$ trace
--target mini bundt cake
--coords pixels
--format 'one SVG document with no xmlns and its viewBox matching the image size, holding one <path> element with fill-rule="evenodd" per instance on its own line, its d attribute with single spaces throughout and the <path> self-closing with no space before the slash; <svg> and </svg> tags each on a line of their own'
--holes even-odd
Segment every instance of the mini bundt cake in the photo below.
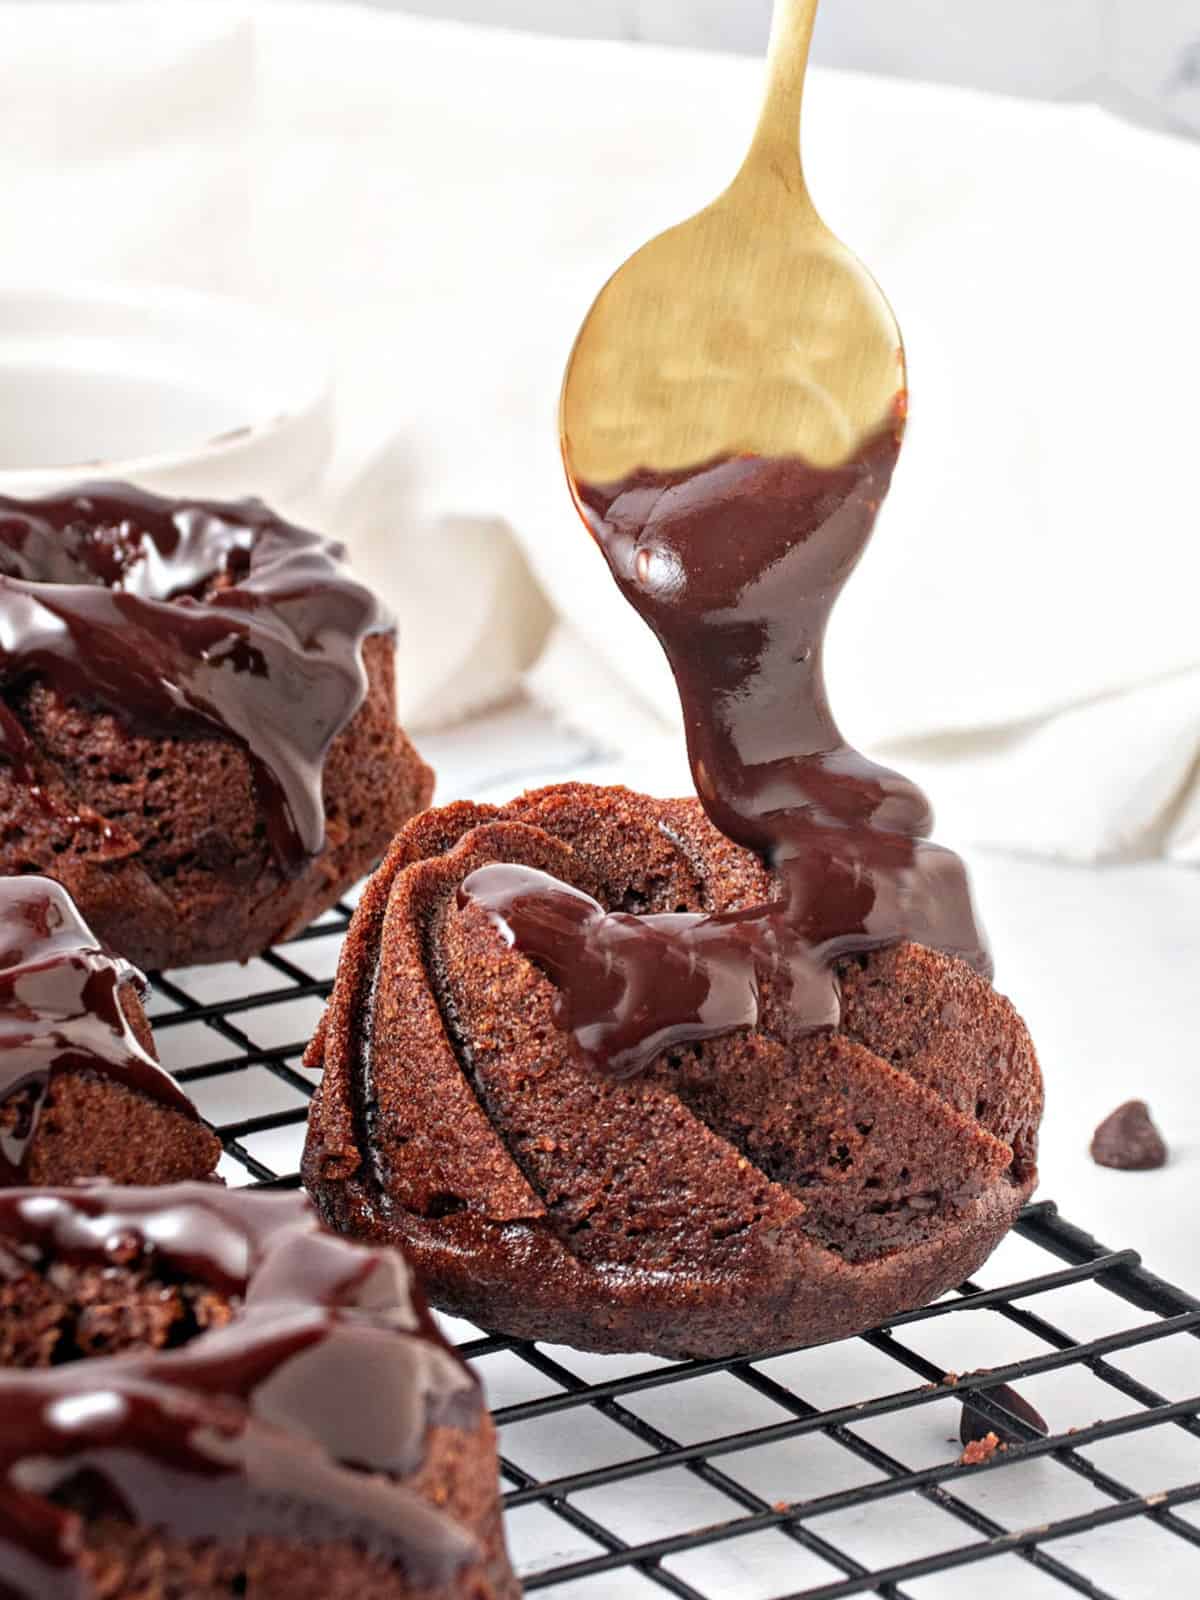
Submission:
<svg viewBox="0 0 1200 1600">
<path fill-rule="evenodd" d="M 101 938 L 144 969 L 249 957 L 312 920 L 379 859 L 398 826 L 429 802 L 433 777 L 395 723 L 394 629 L 370 592 L 347 575 L 342 546 L 282 521 L 259 502 L 173 501 L 122 485 L 100 483 L 57 498 L 0 501 L 0 872 L 48 871 L 66 885 Z"/>
<path fill-rule="evenodd" d="M 643 1350 L 676 1357 L 760 1352 L 847 1335 L 940 1295 L 972 1273 L 999 1242 L 1034 1187 L 1042 1086 L 1032 1042 L 1012 1006 L 964 961 L 907 942 L 837 960 L 841 1016 L 834 1027 L 800 1029 L 778 984 L 763 976 L 756 1025 L 661 1050 L 631 1072 L 599 1071 L 564 1028 L 563 996 L 549 972 L 525 957 L 465 881 L 490 863 L 514 863 L 549 874 L 633 924 L 663 913 L 728 911 L 770 900 L 777 885 L 758 857 L 718 834 L 696 800 L 657 801 L 624 790 L 565 785 L 530 794 L 501 809 L 460 803 L 425 815 L 406 826 L 367 889 L 350 930 L 332 1000 L 307 1060 L 325 1071 L 310 1119 L 303 1177 L 326 1219 L 345 1233 L 405 1247 L 435 1303 L 495 1330 L 598 1350 Z"/>
<path fill-rule="evenodd" d="M 159 1065 L 142 1003 L 145 979 L 134 968 L 101 946 L 60 884 L 38 876 L 0 878 L 0 1185 L 63 1184 L 83 1177 L 105 1177 L 116 1182 L 165 1182 L 210 1176 L 221 1154 L 219 1141 L 169 1074 Z"/>
<path fill-rule="evenodd" d="M 475 1379 L 436 1331 L 404 1260 L 391 1249 L 368 1249 L 324 1232 L 304 1198 L 189 1184 L 155 1188 L 84 1187 L 0 1192 L 0 1593 L 15 1600 L 219 1600 L 516 1600 L 501 1528 L 494 1431 Z"/>
</svg>

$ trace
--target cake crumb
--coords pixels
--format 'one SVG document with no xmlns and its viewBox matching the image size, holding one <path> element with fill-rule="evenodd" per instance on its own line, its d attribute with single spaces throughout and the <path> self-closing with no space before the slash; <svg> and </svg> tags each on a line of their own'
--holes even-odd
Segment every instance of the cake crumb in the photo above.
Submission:
<svg viewBox="0 0 1200 1600">
<path fill-rule="evenodd" d="M 959 1464 L 965 1466 L 974 1466 L 991 1460 L 998 1451 L 1003 1448 L 997 1435 L 993 1432 L 989 1432 L 982 1438 L 971 1441 L 965 1448 L 959 1458 Z"/>
</svg>

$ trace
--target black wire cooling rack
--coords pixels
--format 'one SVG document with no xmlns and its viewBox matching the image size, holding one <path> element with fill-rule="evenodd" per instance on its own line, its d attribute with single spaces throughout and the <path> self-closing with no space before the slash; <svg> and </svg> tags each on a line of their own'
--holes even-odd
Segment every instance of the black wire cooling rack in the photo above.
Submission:
<svg viewBox="0 0 1200 1600">
<path fill-rule="evenodd" d="M 447 1326 L 488 1384 L 500 1430 L 511 1540 L 526 1589 L 563 1600 L 636 1600 L 665 1592 L 689 1600 L 825 1600 L 870 1593 L 897 1600 L 1074 1593 L 1109 1600 L 1200 1595 L 1200 1301 L 1145 1271 L 1135 1251 L 1106 1249 L 1043 1202 L 1032 1206 L 986 1269 L 991 1277 L 850 1342 L 758 1360 L 664 1362 L 646 1358 L 593 1357 Z M 229 1182 L 293 1187 L 312 1078 L 299 1061 L 328 992 L 351 908 L 343 904 L 296 939 L 242 968 L 201 968 L 156 979 L 151 1008 L 163 1057 L 220 1131 Z M 958 1428 L 966 1399 L 1008 1445 L 976 1465 L 963 1464 Z M 1049 1419 L 1047 1437 L 984 1391 L 1012 1383 Z"/>
</svg>

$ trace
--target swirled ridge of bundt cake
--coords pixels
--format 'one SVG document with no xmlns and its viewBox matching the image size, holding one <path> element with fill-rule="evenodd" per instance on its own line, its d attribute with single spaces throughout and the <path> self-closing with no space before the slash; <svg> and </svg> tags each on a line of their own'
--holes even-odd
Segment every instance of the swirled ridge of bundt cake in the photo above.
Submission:
<svg viewBox="0 0 1200 1600">
<path fill-rule="evenodd" d="M 400 1254 L 336 1238 L 322 1229 L 304 1197 L 188 1184 L 155 1188 L 83 1188 L 0 1191 L 0 1591 L 16 1600 L 71 1600 L 86 1594 L 113 1600 L 220 1600 L 516 1600 L 500 1524 L 494 1432 L 475 1378 L 438 1334 Z"/>
<path fill-rule="evenodd" d="M 397 827 L 429 802 L 433 777 L 395 723 L 394 626 L 369 590 L 349 577 L 342 546 L 281 520 L 258 501 L 171 500 L 120 484 L 96 484 L 38 500 L 0 500 L 0 872 L 46 871 L 68 886 L 91 925 L 113 948 L 146 969 L 249 957 L 313 919 L 378 860 Z"/>
<path fill-rule="evenodd" d="M 502 808 L 458 803 L 409 823 L 367 889 L 350 930 L 332 1000 L 307 1060 L 325 1071 L 311 1114 L 303 1177 L 326 1218 L 344 1232 L 405 1246 L 435 1303 L 501 1332 L 594 1348 L 699 1357 L 758 1352 L 848 1335 L 937 1296 L 970 1275 L 994 1248 L 1035 1186 L 1042 1085 L 1032 1042 L 1012 1006 L 963 961 L 908 943 L 839 960 L 840 1022 L 804 1032 L 764 975 L 757 1026 L 662 1051 L 644 1071 L 620 1079 L 579 1058 L 561 1026 L 555 982 L 507 941 L 484 906 L 459 890 L 467 877 L 490 862 L 522 863 L 583 891 L 610 912 L 721 912 L 770 900 L 774 881 L 757 856 L 719 835 L 695 800 L 658 801 L 628 791 L 569 784 L 531 793 Z"/>
<path fill-rule="evenodd" d="M 105 949 L 87 926 L 64 888 L 48 878 L 29 876 L 0 879 L 0 1186 L 66 1183 L 79 1178 L 106 1177 L 114 1181 L 159 1183 L 210 1176 L 220 1156 L 220 1143 L 175 1081 L 158 1063 L 151 1030 L 142 1005 L 145 980 L 134 968 Z"/>
</svg>

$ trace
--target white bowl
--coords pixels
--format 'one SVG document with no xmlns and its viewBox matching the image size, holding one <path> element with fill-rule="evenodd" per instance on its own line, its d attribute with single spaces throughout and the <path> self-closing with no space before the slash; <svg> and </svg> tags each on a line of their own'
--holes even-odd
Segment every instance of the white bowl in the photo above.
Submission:
<svg viewBox="0 0 1200 1600">
<path fill-rule="evenodd" d="M 159 492 L 217 497 L 255 494 L 285 510 L 302 502 L 312 490 L 328 458 L 331 439 L 331 385 L 329 364 L 304 333 L 258 308 L 217 297 L 154 287 L 88 285 L 56 287 L 0 286 L 0 494 L 50 494 L 82 479 L 119 478 Z"/>
</svg>

